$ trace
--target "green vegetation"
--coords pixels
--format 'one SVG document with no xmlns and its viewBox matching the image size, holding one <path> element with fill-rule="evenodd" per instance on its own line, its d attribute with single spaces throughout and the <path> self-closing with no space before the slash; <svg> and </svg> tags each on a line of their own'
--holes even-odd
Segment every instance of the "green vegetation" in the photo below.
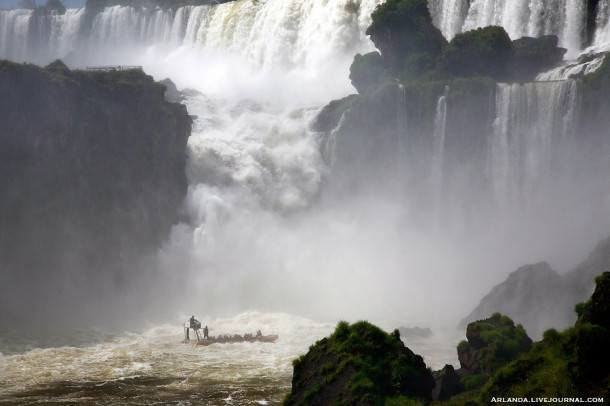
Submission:
<svg viewBox="0 0 610 406">
<path fill-rule="evenodd" d="M 509 317 L 496 313 L 490 318 L 469 324 L 467 330 L 468 343 L 465 345 L 461 343 L 457 348 L 461 363 L 464 358 L 465 367 L 471 372 L 489 374 L 495 372 L 498 368 L 515 359 L 521 354 L 530 350 L 532 342 L 521 325 L 516 326 Z"/>
<path fill-rule="evenodd" d="M 456 35 L 447 46 L 443 48 L 438 62 L 441 69 L 457 76 L 466 77 L 486 76 L 496 78 L 503 78 L 506 74 L 506 67 L 511 56 L 512 43 L 507 33 L 502 27 L 494 26 L 481 28 Z"/>
<path fill-rule="evenodd" d="M 350 68 L 350 73 L 349 77 L 352 84 L 361 95 L 391 77 L 390 69 L 386 62 L 378 52 L 371 52 L 363 55 L 357 53 Z"/>
<path fill-rule="evenodd" d="M 372 14 L 372 22 L 366 32 L 389 64 L 399 69 L 404 68 L 405 58 L 409 56 L 425 54 L 437 54 L 447 42 L 439 31 L 432 23 L 426 0 L 389 0 L 378 6 Z"/>
<path fill-rule="evenodd" d="M 332 404 L 363 404 L 382 405 L 390 398 L 390 404 L 398 405 L 409 404 L 405 397 L 425 400 L 430 398 L 430 392 L 434 384 L 431 374 L 426 368 L 422 358 L 408 350 L 401 341 L 397 330 L 390 334 L 367 322 L 363 321 L 351 324 L 341 321 L 331 336 L 321 340 L 311 347 L 307 355 L 294 361 L 293 393 L 286 398 L 285 404 L 325 404 L 328 399 L 333 399 Z"/>
<path fill-rule="evenodd" d="M 476 375 L 465 376 L 462 382 L 467 389 L 481 387 L 480 393 L 472 392 L 460 400 L 468 404 L 487 404 L 492 397 L 606 397 L 610 394 L 607 358 L 602 355 L 610 344 L 609 316 L 610 298 L 610 272 L 606 272 L 596 279 L 596 289 L 590 300 L 585 303 L 577 305 L 580 315 L 575 326 L 562 332 L 552 329 L 545 331 L 541 342 L 534 343 L 530 351 L 521 355 L 516 359 L 499 368 L 481 388 L 482 380 L 476 381 Z M 465 344 L 461 342 L 458 348 L 464 349 Z M 472 380 L 472 384 L 467 383 L 467 379 Z"/>
<path fill-rule="evenodd" d="M 578 395 L 577 389 L 571 379 L 569 371 L 569 364 L 573 358 L 567 349 L 571 344 L 570 332 L 559 336 L 553 333 L 545 333 L 547 339 L 535 344 L 530 352 L 517 360 L 500 368 L 482 388 L 479 398 L 481 402 L 488 401 L 493 396 L 521 397 L 540 396 L 568 397 Z"/>
</svg>

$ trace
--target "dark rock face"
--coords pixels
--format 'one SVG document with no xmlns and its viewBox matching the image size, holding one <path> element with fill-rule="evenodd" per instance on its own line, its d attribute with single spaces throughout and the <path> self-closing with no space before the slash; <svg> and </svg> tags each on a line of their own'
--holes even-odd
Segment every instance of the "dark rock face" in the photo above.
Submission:
<svg viewBox="0 0 610 406">
<path fill-rule="evenodd" d="M 513 397 L 517 396 L 522 397 L 538 396 L 549 397 L 607 397 L 610 393 L 610 373 L 608 367 L 610 360 L 607 349 L 610 344 L 610 331 L 608 327 L 608 315 L 610 307 L 610 272 L 606 272 L 596 279 L 597 285 L 593 294 L 588 302 L 578 307 L 582 312 L 575 326 L 561 332 L 551 329 L 545 332 L 542 341 L 535 343 L 531 351 L 503 367 L 484 385 L 478 398 L 479 403 L 485 403 L 492 396 Z"/>
<path fill-rule="evenodd" d="M 576 378 L 583 391 L 589 395 L 594 396 L 601 394 L 608 396 L 610 389 L 610 370 L 608 366 L 610 359 L 606 350 L 610 347 L 610 272 L 605 272 L 596 279 L 596 289 L 586 305 L 576 324 L 579 329 L 575 339 L 576 357 Z"/>
<path fill-rule="evenodd" d="M 313 122 L 311 126 L 313 131 L 322 132 L 329 132 L 337 127 L 343 114 L 349 109 L 351 100 L 352 102 L 357 95 L 350 95 L 341 99 L 332 101 L 322 109 Z"/>
<path fill-rule="evenodd" d="M 590 253 L 586 260 L 579 264 L 576 268 L 565 275 L 565 279 L 566 283 L 570 288 L 574 302 L 572 304 L 580 301 L 584 301 L 591 293 L 595 288 L 595 280 L 598 275 L 605 271 L 610 270 L 610 237 L 598 243 L 594 250 Z"/>
<path fill-rule="evenodd" d="M 496 286 L 482 299 L 477 307 L 459 323 L 463 326 L 470 322 L 481 318 L 490 313 L 499 312 L 513 318 L 525 326 L 526 330 L 535 336 L 541 336 L 543 331 L 554 326 L 567 325 L 566 319 L 572 322 L 575 318 L 573 311 L 574 302 L 566 301 L 567 286 L 564 281 L 546 262 L 524 266 L 509 275 L 506 281 Z M 544 318 L 541 320 L 540 314 L 544 314 Z"/>
<path fill-rule="evenodd" d="M 455 370 L 452 365 L 447 365 L 440 371 L 432 372 L 435 380 L 435 386 L 432 393 L 433 400 L 446 400 L 457 394 L 462 392 L 464 389 L 460 377 Z"/>
<path fill-rule="evenodd" d="M 577 320 L 573 309 L 575 304 L 586 299 L 594 289 L 594 277 L 606 269 L 610 269 L 610 239 L 606 239 L 598 244 L 594 251 L 589 255 L 588 259 L 571 271 L 563 276 L 558 275 L 546 262 L 524 266 L 510 274 L 507 280 L 496 286 L 482 299 L 477 307 L 466 317 L 460 322 L 460 326 L 464 326 L 468 323 L 494 312 L 499 312 L 507 315 L 522 324 L 533 337 L 542 337 L 543 331 L 549 328 L 566 328 Z"/>
<path fill-rule="evenodd" d="M 558 38 L 554 35 L 547 35 L 539 38 L 523 37 L 512 42 L 512 59 L 509 68 L 508 77 L 514 80 L 521 81 L 532 81 L 538 73 L 551 68 L 560 64 L 567 50 L 564 48 L 557 47 L 558 43 Z"/>
<path fill-rule="evenodd" d="M 489 375 L 508 362 L 517 358 L 517 356 L 530 350 L 532 342 L 521 325 L 515 326 L 513 321 L 508 317 L 496 313 L 489 318 L 468 324 L 466 333 L 467 341 L 463 341 L 458 347 L 458 357 L 461 367 L 473 374 L 484 374 Z"/>
<path fill-rule="evenodd" d="M 384 59 L 391 65 L 399 69 L 404 68 L 405 59 L 407 56 L 425 53 L 437 53 L 447 42 L 438 29 L 434 26 L 428 9 L 426 0 L 389 0 L 376 8 L 372 15 L 373 21 L 365 33 L 370 36 L 372 41 L 381 52 Z"/>
<path fill-rule="evenodd" d="M 79 312 L 99 301 L 104 301 L 105 289 L 118 289 L 134 284 L 138 261 L 156 250 L 177 220 L 187 186 L 185 172 L 187 139 L 190 133 L 191 121 L 184 106 L 166 102 L 163 97 L 164 87 L 141 71 L 101 72 L 70 71 L 59 61 L 43 68 L 0 61 L 0 217 L 0 294 L 2 301 L 0 319 L 14 321 L 28 319 L 42 321 L 58 311 Z"/>
<path fill-rule="evenodd" d="M 596 287 L 590 301 L 585 304 L 585 309 L 579 317 L 576 324 L 578 326 L 587 323 L 598 325 L 607 329 L 610 328 L 610 272 L 604 272 L 603 274 L 596 278 Z"/>
<path fill-rule="evenodd" d="M 456 35 L 447 46 L 443 48 L 440 60 L 442 68 L 456 75 L 465 77 L 482 76 L 487 76 L 499 79 L 505 77 L 507 65 L 511 56 L 512 43 L 507 33 L 502 27 L 490 26 L 491 27 L 480 28 Z"/>
<path fill-rule="evenodd" d="M 371 52 L 363 55 L 357 54 L 354 58 L 354 60 L 350 68 L 350 79 L 352 84 L 360 94 L 364 93 L 373 88 L 377 85 L 383 82 L 386 78 L 390 76 L 389 67 L 385 61 L 378 52 Z"/>
<path fill-rule="evenodd" d="M 383 404 L 387 399 L 403 396 L 416 399 L 430 400 L 434 381 L 421 356 L 415 354 L 403 345 L 397 331 L 390 335 L 366 322 L 359 322 L 352 325 L 342 321 L 330 337 L 322 339 L 312 346 L 307 354 L 294 361 L 294 371 L 292 385 L 292 391 L 285 400 L 285 405 L 328 405 L 333 404 L 366 405 Z"/>
</svg>

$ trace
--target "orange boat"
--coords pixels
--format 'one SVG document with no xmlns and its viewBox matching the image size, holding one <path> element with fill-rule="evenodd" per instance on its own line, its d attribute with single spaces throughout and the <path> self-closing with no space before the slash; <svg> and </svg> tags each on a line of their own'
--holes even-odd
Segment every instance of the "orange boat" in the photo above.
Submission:
<svg viewBox="0 0 610 406">
<path fill-rule="evenodd" d="M 206 339 L 198 340 L 196 341 L 195 345 L 201 345 L 206 346 L 218 343 L 219 344 L 229 344 L 245 342 L 260 342 L 273 343 L 278 339 L 279 335 L 268 335 L 254 336 L 247 338 L 243 336 L 236 335 L 232 336 L 223 336 L 215 337 L 213 336 Z"/>
</svg>

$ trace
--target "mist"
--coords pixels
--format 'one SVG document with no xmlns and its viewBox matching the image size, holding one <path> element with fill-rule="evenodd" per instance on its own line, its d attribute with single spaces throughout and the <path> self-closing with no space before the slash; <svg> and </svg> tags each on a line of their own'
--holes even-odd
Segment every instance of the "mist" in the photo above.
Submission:
<svg viewBox="0 0 610 406">
<path fill-rule="evenodd" d="M 377 1 L 345 2 L 284 2 L 277 0 L 260 7 L 245 1 L 219 6 L 210 17 L 205 7 L 190 10 L 192 19 L 181 29 L 142 24 L 138 16 L 119 7 L 109 9 L 91 39 L 77 38 L 78 29 L 60 34 L 54 56 L 22 53 L 18 59 L 44 64 L 59 56 L 76 68 L 93 65 L 140 65 L 158 81 L 169 77 L 184 94 L 189 114 L 196 116 L 188 147 L 188 192 L 183 205 L 183 221 L 176 225 L 158 251 L 118 281 L 95 283 L 105 276 L 74 278 L 81 270 L 67 268 L 64 275 L 50 275 L 16 284 L 26 290 L 26 285 L 70 284 L 76 293 L 54 302 L 41 297 L 27 299 L 35 304 L 47 304 L 45 316 L 63 324 L 84 324 L 174 321 L 194 313 L 211 319 L 250 310 L 287 313 L 323 320 L 369 320 L 394 325 L 453 328 L 492 287 L 521 265 L 547 260 L 554 269 L 565 273 L 585 258 L 597 241 L 610 235 L 610 186 L 607 178 L 607 146 L 594 150 L 578 144 L 561 165 L 567 168 L 565 175 L 545 169 L 533 181 L 527 194 L 502 207 L 487 191 L 472 190 L 467 174 L 469 156 L 460 156 L 457 163 L 443 167 L 446 188 L 432 205 L 429 172 L 415 174 L 404 156 L 381 157 L 388 165 L 361 161 L 349 181 L 339 177 L 321 153 L 322 135 L 311 131 L 311 122 L 327 102 L 356 92 L 349 82 L 349 67 L 355 54 L 375 49 L 363 33 Z M 57 311 L 74 306 L 83 306 L 70 321 Z M 22 303 L 24 299 L 11 298 L 9 304 Z M 2 58 L 17 55 L 5 49 Z M 75 11 L 69 18 L 80 24 Z M 479 169 L 483 174 L 490 169 L 483 164 Z"/>
</svg>

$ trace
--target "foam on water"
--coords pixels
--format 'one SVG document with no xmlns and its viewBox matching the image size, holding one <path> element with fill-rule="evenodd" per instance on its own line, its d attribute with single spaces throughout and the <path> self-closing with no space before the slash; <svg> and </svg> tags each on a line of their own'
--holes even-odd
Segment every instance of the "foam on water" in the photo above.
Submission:
<svg viewBox="0 0 610 406">
<path fill-rule="evenodd" d="M 66 336 L 64 346 L 55 341 L 53 347 L 31 349 L 25 344 L 21 352 L 0 356 L 0 399 L 12 399 L 12 395 L 19 394 L 29 401 L 43 400 L 58 384 L 64 387 L 59 400 L 70 401 L 84 400 L 101 388 L 107 389 L 107 402 L 120 401 L 122 394 L 114 391 L 117 387 L 137 391 L 143 401 L 162 398 L 165 391 L 167 399 L 181 399 L 190 394 L 197 393 L 201 396 L 213 393 L 222 394 L 222 399 L 209 400 L 210 404 L 250 401 L 278 403 L 288 391 L 292 374 L 292 360 L 305 353 L 310 345 L 333 332 L 334 323 L 319 322 L 283 313 L 244 312 L 235 316 L 215 319 L 199 317 L 202 323 L 210 326 L 210 335 L 255 333 L 259 328 L 265 334 L 274 332 L 280 335 L 275 343 L 250 343 L 216 344 L 206 347 L 179 343 L 183 338 L 182 324 L 156 326 L 144 331 L 109 335 L 96 331 L 85 332 L 101 342 L 77 347 L 72 345 L 75 336 Z M 445 339 L 433 339 L 406 343 L 413 349 L 430 351 L 423 354 L 429 366 L 439 368 L 446 363 L 456 363 L 454 346 L 445 345 Z M 254 385 L 261 385 L 263 390 L 257 394 L 249 393 Z"/>
</svg>

